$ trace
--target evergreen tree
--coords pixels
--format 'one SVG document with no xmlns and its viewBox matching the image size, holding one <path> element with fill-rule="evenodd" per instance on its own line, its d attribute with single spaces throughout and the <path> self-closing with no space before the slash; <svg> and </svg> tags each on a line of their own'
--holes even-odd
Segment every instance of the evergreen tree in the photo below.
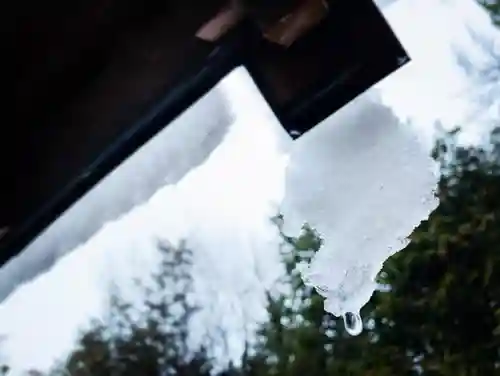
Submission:
<svg viewBox="0 0 500 376">
<path fill-rule="evenodd" d="M 488 376 L 498 374 L 500 365 L 500 128 L 492 132 L 489 147 L 461 147 L 456 143 L 457 130 L 437 143 L 433 156 L 442 164 L 442 173 L 438 193 L 440 204 L 434 213 L 415 230 L 407 247 L 386 261 L 377 281 L 385 288 L 378 290 L 362 311 L 365 329 L 359 337 L 347 336 L 342 322 L 324 312 L 322 298 L 302 282 L 297 269 L 297 263 L 307 262 L 321 244 L 320 236 L 307 225 L 299 237 L 289 237 L 281 232 L 284 242 L 283 256 L 286 269 L 284 281 L 292 291 L 279 294 L 268 294 L 268 308 L 269 320 L 259 331 L 259 344 L 253 359 L 258 359 L 259 371 L 252 374 L 265 375 L 364 375 L 379 376 L 402 375 L 440 375 Z"/>
<path fill-rule="evenodd" d="M 267 306 L 269 321 L 262 326 L 258 334 L 259 344 L 256 349 L 256 358 L 263 359 L 267 367 L 261 367 L 261 374 L 299 376 L 305 374 L 315 376 L 346 374 L 354 375 L 359 372 L 357 359 L 362 353 L 371 337 L 367 331 L 356 338 L 346 333 L 343 320 L 324 311 L 323 299 L 312 287 L 305 285 L 300 274 L 300 264 L 308 263 L 321 246 L 322 242 L 320 235 L 308 225 L 304 226 L 300 235 L 295 238 L 284 234 L 281 226 L 283 218 L 279 215 L 276 222 L 283 240 L 282 249 L 282 256 L 285 268 L 285 273 L 282 283 L 289 291 L 277 294 L 269 292 L 267 296 Z"/>
<path fill-rule="evenodd" d="M 490 14 L 492 21 L 496 26 L 500 26 L 500 0 L 477 0 L 480 5 L 485 8 L 486 11 Z"/>
<path fill-rule="evenodd" d="M 321 236 L 307 225 L 296 238 L 282 232 L 282 218 L 278 216 L 276 222 L 283 240 L 281 249 L 285 272 L 279 286 L 266 294 L 268 318 L 256 334 L 256 345 L 247 345 L 239 365 L 231 364 L 218 376 L 330 376 L 339 375 L 366 376 L 416 375 L 431 376 L 488 376 L 500 373 L 500 127 L 491 133 L 491 143 L 483 148 L 459 146 L 456 141 L 457 131 L 437 143 L 433 155 L 441 164 L 441 176 L 438 192 L 440 204 L 433 214 L 415 230 L 407 247 L 387 260 L 377 280 L 383 287 L 362 310 L 365 331 L 355 338 L 346 333 L 343 321 L 324 312 L 322 297 L 302 281 L 298 265 L 308 262 L 321 245 Z M 184 245 L 178 250 L 163 246 L 161 266 L 148 283 L 143 284 L 144 303 L 139 307 L 126 302 L 116 290 L 113 295 L 109 318 L 81 336 L 78 347 L 59 370 L 65 368 L 70 376 L 98 375 L 124 376 L 135 375 L 171 375 L 206 376 L 213 374 L 212 361 L 204 348 L 192 352 L 187 345 L 189 319 L 196 310 L 188 298 L 191 287 L 190 264 L 191 253 Z"/>
<path fill-rule="evenodd" d="M 442 164 L 442 176 L 439 186 L 440 207 L 412 235 L 409 247 L 388 259 L 380 276 L 380 282 L 390 286 L 390 291 L 377 293 L 373 300 L 376 323 L 377 342 L 371 353 L 371 358 L 377 358 L 380 366 L 391 370 L 393 374 L 438 375 L 494 375 L 500 372 L 500 140 L 500 129 L 496 129 L 491 136 L 491 148 L 460 147 L 456 144 L 457 131 L 437 144 L 434 155 Z"/>
<path fill-rule="evenodd" d="M 169 375 L 190 376 L 210 376 L 212 363 L 204 347 L 192 352 L 188 346 L 188 327 L 190 319 L 197 308 L 190 301 L 189 295 L 192 291 L 192 280 L 191 276 L 192 252 L 182 244 L 179 248 L 164 245 L 160 246 L 161 260 L 158 270 L 152 273 L 150 280 L 140 284 L 143 295 L 142 304 L 132 303 L 124 299 L 117 286 L 112 289 L 108 316 L 106 320 L 93 323 L 90 329 L 83 333 L 76 349 L 63 364 L 57 367 L 51 374 L 57 375 L 86 376 L 133 376 L 137 375 L 150 376 L 165 376 Z"/>
</svg>

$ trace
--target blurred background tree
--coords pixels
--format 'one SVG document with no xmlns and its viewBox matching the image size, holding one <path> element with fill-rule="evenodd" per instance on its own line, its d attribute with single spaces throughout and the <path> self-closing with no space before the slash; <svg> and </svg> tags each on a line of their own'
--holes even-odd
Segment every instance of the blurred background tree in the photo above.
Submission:
<svg viewBox="0 0 500 376">
<path fill-rule="evenodd" d="M 480 147 L 463 147 L 456 142 L 460 131 L 453 131 L 438 140 L 432 154 L 442 167 L 438 193 L 440 204 L 433 214 L 415 230 L 407 247 L 386 261 L 378 279 L 381 286 L 361 312 L 364 322 L 364 332 L 356 337 L 348 336 L 342 320 L 326 313 L 323 308 L 323 298 L 313 289 L 302 282 L 298 265 L 308 262 L 321 245 L 321 236 L 307 225 L 297 237 L 284 234 L 281 226 L 283 218 L 278 216 L 275 220 L 283 241 L 281 251 L 285 272 L 278 288 L 266 293 L 268 320 L 258 328 L 255 342 L 249 341 L 240 360 L 221 369 L 210 355 L 210 348 L 204 346 L 194 349 L 188 346 L 189 322 L 198 308 L 189 297 L 192 292 L 192 251 L 183 244 L 178 247 L 160 245 L 161 262 L 148 283 L 141 283 L 142 298 L 140 304 L 129 302 L 116 286 L 111 289 L 109 311 L 106 320 L 93 322 L 81 335 L 73 351 L 50 372 L 49 376 L 210 376 L 326 376 L 330 375 L 375 376 L 409 375 L 430 376 L 487 376 L 500 375 L 500 126 L 491 131 L 489 142 Z M 500 26 L 500 0 L 476 0 L 490 13 L 493 24 Z M 9 375 L 9 367 L 0 360 L 0 375 Z M 492 83 L 498 87 L 498 80 Z"/>
<path fill-rule="evenodd" d="M 479 4 L 485 8 L 485 10 L 489 12 L 493 23 L 498 26 L 500 26 L 500 1 L 498 0 L 477 0 Z"/>
<path fill-rule="evenodd" d="M 284 234 L 281 228 L 283 217 L 277 216 L 277 224 L 283 241 L 281 251 L 286 272 L 281 283 L 290 289 L 282 294 L 267 292 L 267 306 L 269 321 L 263 325 L 257 333 L 258 343 L 255 349 L 254 358 L 263 360 L 267 368 L 261 366 L 261 375 L 287 375 L 291 376 L 314 375 L 361 374 L 360 363 L 358 359 L 369 344 L 370 334 L 366 332 L 354 338 L 347 333 L 343 320 L 324 311 L 323 299 L 312 287 L 305 285 L 300 275 L 300 265 L 309 263 L 314 254 L 321 247 L 322 241 L 320 235 L 313 229 L 305 224 L 299 237 L 292 237 Z"/>
<path fill-rule="evenodd" d="M 441 164 L 442 175 L 438 193 L 440 204 L 435 212 L 415 230 L 406 249 L 390 258 L 385 264 L 378 281 L 389 287 L 390 291 L 377 293 L 372 300 L 373 305 L 377 340 L 371 354 L 387 367 L 398 374 L 433 375 L 494 375 L 500 372 L 500 151 L 500 127 L 491 133 L 489 146 L 482 148 L 458 146 L 456 139 L 458 131 L 451 132 L 446 138 L 439 141 L 434 150 L 434 156 Z M 393 359 L 402 359 L 400 364 Z"/>
<path fill-rule="evenodd" d="M 264 359 L 268 367 L 262 375 L 402 375 L 496 375 L 500 373 L 500 127 L 490 133 L 490 141 L 485 147 L 463 147 L 457 143 L 458 130 L 452 131 L 436 143 L 432 156 L 440 163 L 442 175 L 437 194 L 441 203 L 435 212 L 415 230 L 407 247 L 387 260 L 378 280 L 383 289 L 378 290 L 363 310 L 365 331 L 358 337 L 347 336 L 342 321 L 324 313 L 322 298 L 303 283 L 297 271 L 297 263 L 306 262 L 322 243 L 319 235 L 306 226 L 298 239 L 282 234 L 287 251 L 282 253 L 286 269 L 286 281 L 291 287 L 291 291 L 275 296 L 268 294 L 268 311 L 270 320 L 260 330 L 256 358 Z"/>
<path fill-rule="evenodd" d="M 209 376 L 212 364 L 205 347 L 193 350 L 188 346 L 188 327 L 190 319 L 197 309 L 190 297 L 192 290 L 192 279 L 191 275 L 192 253 L 183 243 L 178 249 L 165 244 L 160 246 L 161 260 L 157 271 L 153 272 L 149 281 L 137 282 L 144 296 L 140 304 L 127 301 L 116 286 L 111 287 L 109 311 L 105 322 L 94 322 L 89 329 L 83 332 L 75 349 L 66 360 L 57 366 L 50 374 L 56 376 L 70 375 L 75 376 L 135 376 L 139 375 L 162 376 L 174 375 L 193 376 Z"/>
<path fill-rule="evenodd" d="M 490 133 L 490 142 L 481 147 L 462 147 L 457 143 L 458 130 L 451 132 L 437 142 L 432 155 L 442 165 L 438 193 L 440 203 L 435 212 L 413 232 L 408 247 L 387 260 L 378 279 L 381 288 L 363 309 L 364 333 L 354 337 L 347 334 L 342 320 L 324 312 L 322 296 L 302 281 L 299 270 L 301 263 L 307 263 L 322 244 L 321 236 L 306 225 L 299 236 L 289 236 L 282 231 L 283 218 L 278 216 L 275 220 L 282 238 L 281 253 L 284 265 L 284 275 L 276 287 L 266 293 L 268 318 L 255 334 L 255 341 L 249 341 L 240 360 L 222 368 L 206 345 L 195 349 L 188 346 L 189 322 L 198 307 L 191 301 L 192 285 L 191 269 L 192 253 L 183 243 L 179 248 L 162 245 L 160 265 L 148 282 L 141 283 L 142 299 L 139 305 L 128 302 L 116 287 L 112 289 L 108 317 L 83 332 L 74 351 L 48 374 L 52 376 L 127 376 L 131 375 L 158 376 L 174 375 L 191 376 L 323 376 L 327 375 L 380 376 L 400 375 L 459 376 L 480 376 L 499 375 L 500 366 L 500 126 Z"/>
</svg>

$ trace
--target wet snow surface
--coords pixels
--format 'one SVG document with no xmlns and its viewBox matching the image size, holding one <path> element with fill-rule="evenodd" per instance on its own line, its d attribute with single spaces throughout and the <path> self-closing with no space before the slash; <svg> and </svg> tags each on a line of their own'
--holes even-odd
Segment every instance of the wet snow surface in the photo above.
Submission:
<svg viewBox="0 0 500 376">
<path fill-rule="evenodd" d="M 437 180 L 434 163 L 421 143 L 414 135 L 412 129 L 401 125 L 390 109 L 380 105 L 375 97 L 366 95 L 356 100 L 295 143 L 291 155 L 286 181 L 286 192 L 282 210 L 285 220 L 285 233 L 298 233 L 303 222 L 307 222 L 325 238 L 323 246 L 313 259 L 309 268 L 302 273 L 307 283 L 319 287 L 318 292 L 326 298 L 325 309 L 337 316 L 353 313 L 357 317 L 361 308 L 370 298 L 376 286 L 375 278 L 387 258 L 404 247 L 406 238 L 421 221 L 426 218 L 437 205 L 437 200 L 434 196 Z"/>
<path fill-rule="evenodd" d="M 452 52 L 457 49 L 472 60 L 482 60 L 479 52 L 466 36 L 466 26 L 481 25 L 480 34 L 499 39 L 487 27 L 487 17 L 470 1 L 399 0 L 378 2 L 389 5 L 384 13 L 414 60 L 294 143 L 283 130 L 243 69 L 236 70 L 215 89 L 101 183 L 26 249 L 22 255 L 0 270 L 0 333 L 8 336 L 3 349 L 14 369 L 33 368 L 44 369 L 69 349 L 75 338 L 78 327 L 102 312 L 106 284 L 112 277 L 126 287 L 134 277 L 146 274 L 157 261 L 157 240 L 167 239 L 174 244 L 183 238 L 194 251 L 194 271 L 196 292 L 203 309 L 192 323 L 194 340 L 208 330 L 221 328 L 230 334 L 228 346 L 236 357 L 241 350 L 243 333 L 265 316 L 262 291 L 273 284 L 281 271 L 278 253 L 278 236 L 269 219 L 282 208 L 288 232 L 297 232 L 302 222 L 307 221 L 317 228 L 325 239 L 325 244 L 304 274 L 308 282 L 319 287 L 326 300 L 326 309 L 338 315 L 350 312 L 352 320 L 374 290 L 373 279 L 385 259 L 403 246 L 407 235 L 436 205 L 432 192 L 436 179 L 427 149 L 436 119 L 449 127 L 460 123 L 476 131 L 478 122 L 472 116 L 471 84 Z M 413 24 L 426 19 L 426 29 Z"/>
</svg>

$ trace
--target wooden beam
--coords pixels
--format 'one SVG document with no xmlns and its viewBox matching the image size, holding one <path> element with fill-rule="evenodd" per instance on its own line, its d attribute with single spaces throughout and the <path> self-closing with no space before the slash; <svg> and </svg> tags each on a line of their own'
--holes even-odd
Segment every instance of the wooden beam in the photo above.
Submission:
<svg viewBox="0 0 500 376">
<path fill-rule="evenodd" d="M 323 0 L 305 0 L 299 7 L 290 13 L 284 16 L 276 23 L 263 31 L 264 37 L 270 41 L 281 45 L 287 47 L 291 46 L 295 41 L 317 25 L 324 19 L 328 11 L 328 4 Z"/>
<path fill-rule="evenodd" d="M 240 1 L 233 1 L 213 18 L 202 26 L 197 32 L 196 36 L 201 39 L 206 41 L 213 42 L 217 41 L 246 17 L 254 18 L 255 23 L 260 29 L 263 37 L 272 42 L 283 46 L 288 47 L 307 32 L 322 21 L 328 12 L 328 5 L 325 0 L 302 0 L 299 5 L 290 11 L 282 15 L 278 20 L 271 23 L 263 21 L 264 16 L 262 11 L 254 13 L 249 13 L 249 9 L 245 8 Z"/>
<path fill-rule="evenodd" d="M 201 39 L 210 42 L 214 42 L 218 40 L 241 21 L 244 16 L 243 8 L 231 5 L 225 8 L 219 12 L 216 16 L 206 23 L 197 31 L 196 36 Z"/>
</svg>

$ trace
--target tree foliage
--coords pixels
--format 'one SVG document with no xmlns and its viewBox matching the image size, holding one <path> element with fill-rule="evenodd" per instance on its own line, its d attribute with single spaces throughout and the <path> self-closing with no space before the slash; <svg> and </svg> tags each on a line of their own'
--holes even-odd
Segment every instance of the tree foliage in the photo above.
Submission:
<svg viewBox="0 0 500 376">
<path fill-rule="evenodd" d="M 158 270 L 152 273 L 151 278 L 145 282 L 137 282 L 141 288 L 143 298 L 140 304 L 127 301 L 116 286 L 111 287 L 109 312 L 106 320 L 94 322 L 90 328 L 82 334 L 76 348 L 65 361 L 52 371 L 50 375 L 59 376 L 67 375 L 76 376 L 134 376 L 138 375 L 155 376 L 179 375 L 186 376 L 209 376 L 212 363 L 204 346 L 193 351 L 188 345 L 188 324 L 197 307 L 189 300 L 192 290 L 191 265 L 192 252 L 182 244 L 179 248 L 164 245 L 160 246 L 161 260 Z"/>
<path fill-rule="evenodd" d="M 405 250 L 391 257 L 386 263 L 380 277 L 380 282 L 390 286 L 390 292 L 379 292 L 373 299 L 377 338 L 374 354 L 388 362 L 387 367 L 391 367 L 389 359 L 402 359 L 403 369 L 397 370 L 418 374 L 441 375 L 494 375 L 500 363 L 500 164 L 500 142 L 498 138 L 500 128 L 491 133 L 491 148 L 487 149 L 457 146 L 455 131 L 446 139 L 438 142 L 433 155 L 441 162 L 442 172 L 438 193 L 440 204 L 436 211 L 412 233 L 410 243 Z"/>
<path fill-rule="evenodd" d="M 358 337 L 347 337 L 341 321 L 323 312 L 322 298 L 305 286 L 297 275 L 296 266 L 298 262 L 306 261 L 310 254 L 302 255 L 304 251 L 318 250 L 320 238 L 307 226 L 298 238 L 282 235 L 285 243 L 293 247 L 284 257 L 289 282 L 292 286 L 292 294 L 268 298 L 269 321 L 261 330 L 261 347 L 257 353 L 264 356 L 270 366 L 265 374 L 282 375 L 335 375 L 339 374 L 358 375 L 494 375 L 500 373 L 500 127 L 491 132 L 490 143 L 484 148 L 459 146 L 457 141 L 458 129 L 437 142 L 432 156 L 441 164 L 441 177 L 437 194 L 440 200 L 438 209 L 415 230 L 407 247 L 386 261 L 377 281 L 385 287 L 377 292 L 363 311 L 365 331 Z"/>
<path fill-rule="evenodd" d="M 303 282 L 299 272 L 301 263 L 307 263 L 321 245 L 321 236 L 307 225 L 297 237 L 282 233 L 283 217 L 274 218 L 282 238 L 281 253 L 285 272 L 276 289 L 266 292 L 268 320 L 261 324 L 253 342 L 249 341 L 240 360 L 221 368 L 211 356 L 209 347 L 192 348 L 188 346 L 189 321 L 198 308 L 191 302 L 192 283 L 190 267 L 192 252 L 183 245 L 178 249 L 162 246 L 160 267 L 141 288 L 143 298 L 140 305 L 129 303 L 117 289 L 112 290 L 108 319 L 94 324 L 82 334 L 77 346 L 67 359 L 51 372 L 49 376 L 72 375 L 148 376 L 169 375 L 196 376 L 332 376 L 341 375 L 364 376 L 420 375 L 427 376 L 487 376 L 500 374 L 500 127 L 491 132 L 490 143 L 483 147 L 463 147 L 456 142 L 459 131 L 454 131 L 437 142 L 432 156 L 441 164 L 441 177 L 437 194 L 441 202 L 433 214 L 414 231 L 406 248 L 386 261 L 377 281 L 383 286 L 363 309 L 364 332 L 355 338 L 347 334 L 342 320 L 325 313 L 321 296 Z"/>
<path fill-rule="evenodd" d="M 492 21 L 496 26 L 500 26 L 500 1 L 498 0 L 477 0 L 480 5 L 490 14 Z"/>
</svg>

